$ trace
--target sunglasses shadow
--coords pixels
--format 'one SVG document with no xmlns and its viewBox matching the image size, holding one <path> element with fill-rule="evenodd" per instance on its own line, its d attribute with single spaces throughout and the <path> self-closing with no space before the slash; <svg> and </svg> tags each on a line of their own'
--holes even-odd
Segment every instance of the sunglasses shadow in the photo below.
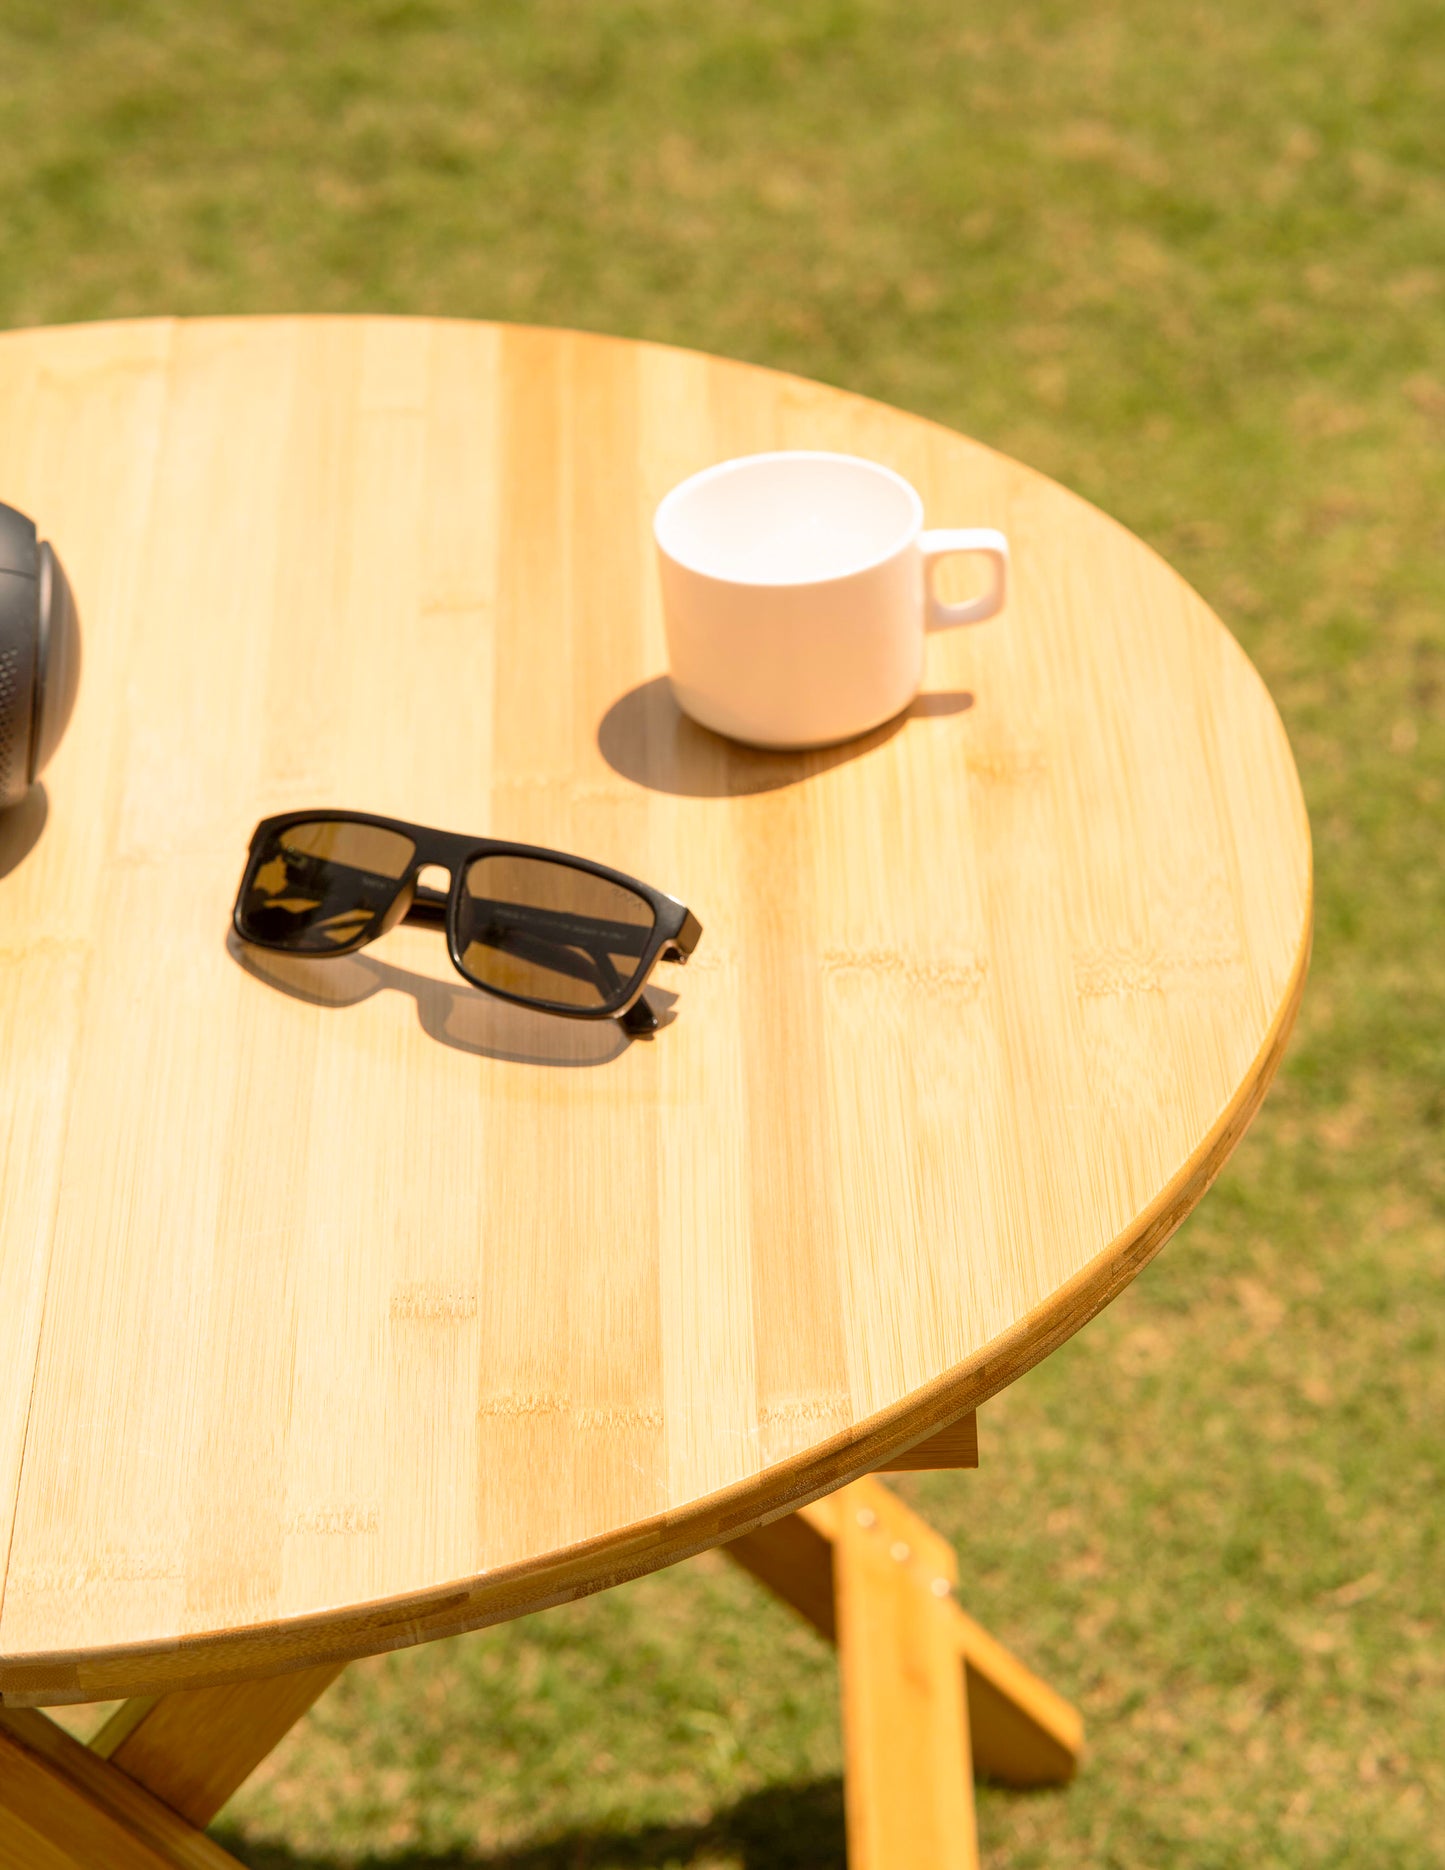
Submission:
<svg viewBox="0 0 1445 1870">
<path fill-rule="evenodd" d="M 413 997 L 422 1029 L 436 1041 L 474 1055 L 509 1062 L 568 1068 L 592 1067 L 617 1059 L 633 1041 L 615 1019 L 585 1020 L 551 1015 L 509 1003 L 459 982 L 455 985 L 363 954 L 328 957 L 293 956 L 248 946 L 231 929 L 226 938 L 227 951 L 247 973 L 286 994 L 313 1005 L 336 1008 L 355 1005 L 388 988 Z M 646 997 L 664 1026 L 671 1022 L 677 995 L 649 986 Z"/>
<path fill-rule="evenodd" d="M 974 707 L 975 695 L 965 690 L 922 693 L 899 715 L 869 732 L 837 745 L 802 751 L 769 751 L 730 741 L 693 722 L 677 705 L 666 675 L 635 686 L 611 705 L 599 724 L 596 741 L 605 760 L 620 776 L 653 790 L 691 797 L 743 796 L 782 789 L 864 755 L 887 742 L 912 721 L 961 714 Z"/>
</svg>

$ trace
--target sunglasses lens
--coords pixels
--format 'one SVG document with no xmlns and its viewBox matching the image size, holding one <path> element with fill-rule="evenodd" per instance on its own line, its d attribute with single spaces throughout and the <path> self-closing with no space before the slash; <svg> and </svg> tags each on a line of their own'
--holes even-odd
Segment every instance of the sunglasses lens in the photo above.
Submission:
<svg viewBox="0 0 1445 1870">
<path fill-rule="evenodd" d="M 377 932 L 416 850 L 411 839 L 385 828 L 339 819 L 324 819 L 292 825 L 269 835 L 250 867 L 241 905 L 241 933 L 257 943 L 304 953 L 333 953 Z"/>
<path fill-rule="evenodd" d="M 480 985 L 545 1005 L 590 1009 L 611 1008 L 625 1000 L 641 969 L 656 919 L 649 903 L 630 890 L 567 864 L 498 854 L 477 859 L 468 866 L 460 905 L 459 948 L 465 972 Z"/>
</svg>

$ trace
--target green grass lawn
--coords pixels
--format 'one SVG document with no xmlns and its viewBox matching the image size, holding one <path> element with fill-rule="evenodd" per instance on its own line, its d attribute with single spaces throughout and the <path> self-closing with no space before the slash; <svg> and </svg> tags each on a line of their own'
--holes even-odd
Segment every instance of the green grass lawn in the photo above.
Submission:
<svg viewBox="0 0 1445 1870">
<path fill-rule="evenodd" d="M 383 309 L 572 324 L 728 351 L 869 392 L 965 429 L 1064 480 L 1123 519 L 1183 570 L 1237 632 L 1277 697 L 1298 757 L 1317 839 L 1315 970 L 1278 1087 L 1213 1193 L 1152 1268 L 1103 1317 L 984 1412 L 982 1471 L 902 1483 L 958 1543 L 965 1604 L 1084 1708 L 1091 1753 L 1066 1793 L 980 1797 L 986 1861 L 1007 1866 L 1439 1866 L 1445 1847 L 1445 930 L 1445 11 L 1436 0 L 1018 0 L 1001 8 L 922 0 L 458 4 L 451 0 L 203 4 L 9 0 L 0 20 L 0 324 L 167 312 Z M 831 1655 L 715 1555 L 583 1604 L 351 1669 L 225 1812 L 217 1831 L 256 1870 L 390 1864 L 410 1870 L 602 1870 L 602 1866 L 842 1866 L 840 1747 Z"/>
</svg>

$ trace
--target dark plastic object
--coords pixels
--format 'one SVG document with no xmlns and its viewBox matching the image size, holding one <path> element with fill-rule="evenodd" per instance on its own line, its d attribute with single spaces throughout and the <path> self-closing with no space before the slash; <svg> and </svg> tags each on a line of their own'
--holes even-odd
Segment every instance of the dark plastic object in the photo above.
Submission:
<svg viewBox="0 0 1445 1870">
<path fill-rule="evenodd" d="M 61 562 L 49 543 L 38 541 L 35 524 L 17 510 L 0 503 L 0 810 L 17 804 L 44 769 L 60 741 L 73 711 L 80 674 L 80 630 L 73 594 Z"/>
<path fill-rule="evenodd" d="M 467 981 L 504 1000 L 570 1018 L 616 1017 L 633 1037 L 650 1035 L 660 1023 L 642 993 L 658 960 L 686 963 L 703 931 L 695 916 L 680 902 L 631 877 L 586 859 L 538 847 L 449 833 L 370 814 L 322 809 L 295 811 L 264 820 L 255 830 L 232 917 L 237 936 L 253 946 L 315 958 L 353 953 L 403 920 L 444 928 L 451 961 Z M 476 898 L 468 889 L 468 872 L 480 859 L 523 859 L 528 866 L 556 866 L 635 898 L 651 912 L 650 924 L 626 922 L 547 903 Z M 475 943 L 567 980 L 585 982 L 598 999 L 592 1006 L 508 991 L 467 966 L 464 955 Z M 339 834 L 327 852 L 286 845 L 285 832 L 302 827 L 368 827 L 412 848 L 393 864 L 349 862 L 334 853 L 346 845 Z M 432 865 L 448 869 L 452 887 L 445 893 L 419 885 L 419 872 Z M 635 964 L 623 978 L 615 967 L 619 953 Z M 277 875 L 263 878 L 279 862 Z"/>
</svg>

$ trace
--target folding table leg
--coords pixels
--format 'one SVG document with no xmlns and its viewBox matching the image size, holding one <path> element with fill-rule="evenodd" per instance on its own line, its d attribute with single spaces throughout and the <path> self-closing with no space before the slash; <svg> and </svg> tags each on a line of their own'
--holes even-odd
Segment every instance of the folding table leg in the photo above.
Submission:
<svg viewBox="0 0 1445 1870">
<path fill-rule="evenodd" d="M 1072 1775 L 1083 1747 L 1082 1721 L 1074 1708 L 961 1610 L 953 1598 L 957 1565 L 949 1543 L 871 1476 L 721 1548 L 839 1646 L 844 1723 L 850 1862 L 854 1870 L 893 1870 L 894 1864 L 970 1865 L 976 1862 L 971 1788 L 974 1773 L 1019 1787 L 1062 1783 Z"/>
<path fill-rule="evenodd" d="M 126 1701 L 91 1741 L 91 1749 L 197 1826 L 207 1825 L 228 1799 L 339 1674 L 344 1664 L 328 1664 L 225 1687 L 177 1691 L 163 1696 Z"/>
<path fill-rule="evenodd" d="M 237 1861 L 204 1834 L 37 1711 L 0 1709 L 0 1870 L 238 1870 Z"/>
<path fill-rule="evenodd" d="M 977 1870 L 973 1785 L 964 1683 L 945 1602 L 914 1574 L 915 1556 L 908 1542 L 894 1537 L 867 1507 L 860 1513 L 844 1509 L 833 1548 L 837 1631 L 845 1750 L 845 1800 L 850 1870 Z"/>
</svg>

